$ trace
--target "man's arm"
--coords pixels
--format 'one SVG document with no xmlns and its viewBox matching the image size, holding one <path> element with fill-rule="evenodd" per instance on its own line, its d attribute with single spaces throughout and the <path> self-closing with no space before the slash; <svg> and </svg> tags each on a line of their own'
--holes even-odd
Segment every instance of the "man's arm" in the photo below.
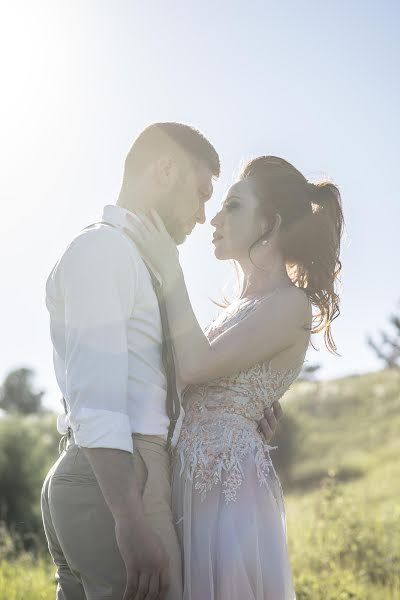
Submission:
<svg viewBox="0 0 400 600">
<path fill-rule="evenodd" d="M 148 592 L 150 598 L 158 598 L 162 599 L 168 588 L 168 557 L 159 539 L 147 525 L 144 516 L 144 509 L 141 495 L 135 478 L 131 454 L 125 451 L 102 448 L 84 448 L 85 453 L 92 467 L 106 502 L 115 520 L 117 543 L 127 571 L 127 582 L 124 600 L 130 600 L 135 597 L 135 593 L 144 598 Z"/>
<path fill-rule="evenodd" d="M 102 229 L 89 232 L 74 241 L 63 260 L 62 281 L 65 303 L 66 347 L 66 384 L 70 413 L 70 421 L 76 442 L 83 449 L 92 467 L 106 502 L 115 520 L 117 542 L 127 570 L 126 598 L 133 597 L 138 590 L 160 590 L 166 579 L 167 557 L 159 539 L 145 522 L 143 504 L 134 473 L 132 457 L 134 451 L 127 405 L 128 363 L 127 336 L 127 323 L 134 306 L 137 282 L 137 274 L 129 243 L 114 230 Z"/>
<path fill-rule="evenodd" d="M 264 415 L 262 419 L 258 422 L 259 426 L 259 430 L 263 436 L 266 443 L 270 442 L 275 434 L 278 427 L 279 422 L 283 416 L 283 412 L 280 404 L 278 400 L 275 400 L 271 407 L 264 410 Z"/>
</svg>

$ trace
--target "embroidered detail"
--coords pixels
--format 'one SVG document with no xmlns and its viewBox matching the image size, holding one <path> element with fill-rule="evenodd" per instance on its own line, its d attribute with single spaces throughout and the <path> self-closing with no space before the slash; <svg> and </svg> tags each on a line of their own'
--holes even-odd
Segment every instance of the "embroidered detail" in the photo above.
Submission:
<svg viewBox="0 0 400 600">
<path fill-rule="evenodd" d="M 221 484 L 226 503 L 235 501 L 244 479 L 243 462 L 250 455 L 254 456 L 254 462 L 259 483 L 263 486 L 268 486 L 268 477 L 271 473 L 277 478 L 270 456 L 269 451 L 276 448 L 265 443 L 257 430 L 258 422 L 263 416 L 263 411 L 287 391 L 300 372 L 304 361 L 304 357 L 286 370 L 273 370 L 270 363 L 260 363 L 251 368 L 231 376 L 214 379 L 208 383 L 188 386 L 184 392 L 185 416 L 179 440 L 175 451 L 181 462 L 180 476 L 186 471 L 186 476 L 195 481 L 195 487 L 203 501 L 215 485 Z M 254 302 L 243 310 L 238 309 L 233 313 L 224 312 L 211 326 L 206 332 L 207 337 L 211 340 L 243 318 L 256 306 Z"/>
<path fill-rule="evenodd" d="M 217 416 L 213 413 L 206 413 L 194 419 L 183 428 L 176 450 L 181 459 L 181 476 L 186 466 L 189 478 L 195 481 L 195 488 L 200 494 L 203 501 L 214 485 L 222 482 L 226 503 L 237 500 L 237 493 L 243 481 L 243 475 L 242 462 L 249 453 L 254 453 L 258 479 L 261 484 L 266 482 L 266 478 L 272 465 L 268 451 L 274 448 L 264 443 L 261 437 L 257 432 L 257 424 L 238 415 L 230 414 L 221 414 Z"/>
</svg>

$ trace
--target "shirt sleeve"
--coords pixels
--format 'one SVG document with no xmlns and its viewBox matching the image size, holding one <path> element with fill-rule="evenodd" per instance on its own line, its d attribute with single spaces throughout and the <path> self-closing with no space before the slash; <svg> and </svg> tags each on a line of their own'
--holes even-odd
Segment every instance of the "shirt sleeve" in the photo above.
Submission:
<svg viewBox="0 0 400 600">
<path fill-rule="evenodd" d="M 89 231 L 73 242 L 64 258 L 63 281 L 65 308 L 65 333 L 66 351 L 65 364 L 66 390 L 70 410 L 69 419 L 77 445 L 89 448 L 110 448 L 133 452 L 132 433 L 127 404 L 128 368 L 127 328 L 130 315 L 134 306 L 137 283 L 137 271 L 134 258 L 130 251 L 129 242 L 117 232 L 103 229 Z"/>
</svg>

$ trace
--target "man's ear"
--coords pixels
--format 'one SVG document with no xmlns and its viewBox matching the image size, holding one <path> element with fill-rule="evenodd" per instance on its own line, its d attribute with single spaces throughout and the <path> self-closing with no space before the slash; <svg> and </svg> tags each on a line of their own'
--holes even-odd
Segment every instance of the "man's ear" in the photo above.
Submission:
<svg viewBox="0 0 400 600">
<path fill-rule="evenodd" d="M 154 173 L 156 181 L 163 189 L 168 189 L 172 188 L 175 184 L 177 179 L 178 173 L 177 165 L 175 160 L 172 157 L 167 156 L 159 158 L 156 162 L 155 165 Z"/>
</svg>

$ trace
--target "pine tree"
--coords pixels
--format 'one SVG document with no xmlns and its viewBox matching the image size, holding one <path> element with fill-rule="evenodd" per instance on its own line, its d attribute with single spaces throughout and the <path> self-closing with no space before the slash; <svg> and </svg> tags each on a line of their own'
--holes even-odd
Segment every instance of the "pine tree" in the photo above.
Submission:
<svg viewBox="0 0 400 600">
<path fill-rule="evenodd" d="M 0 389 L 0 408 L 9 413 L 31 414 L 41 412 L 42 408 L 42 398 L 44 391 L 37 392 L 32 389 L 32 381 L 34 374 L 33 370 L 26 368 L 20 368 L 9 373 L 6 377 L 3 384 Z"/>
<path fill-rule="evenodd" d="M 305 363 L 299 376 L 299 380 L 307 380 L 305 381 L 313 380 L 314 376 L 321 367 L 321 365 L 319 364 L 309 364 Z"/>
<path fill-rule="evenodd" d="M 384 362 L 386 367 L 392 369 L 400 369 L 400 316 L 394 314 L 389 317 L 390 324 L 392 325 L 392 333 L 380 332 L 380 342 L 375 342 L 369 335 L 367 338 L 367 342 L 371 349 L 374 351 L 378 358 Z"/>
</svg>

